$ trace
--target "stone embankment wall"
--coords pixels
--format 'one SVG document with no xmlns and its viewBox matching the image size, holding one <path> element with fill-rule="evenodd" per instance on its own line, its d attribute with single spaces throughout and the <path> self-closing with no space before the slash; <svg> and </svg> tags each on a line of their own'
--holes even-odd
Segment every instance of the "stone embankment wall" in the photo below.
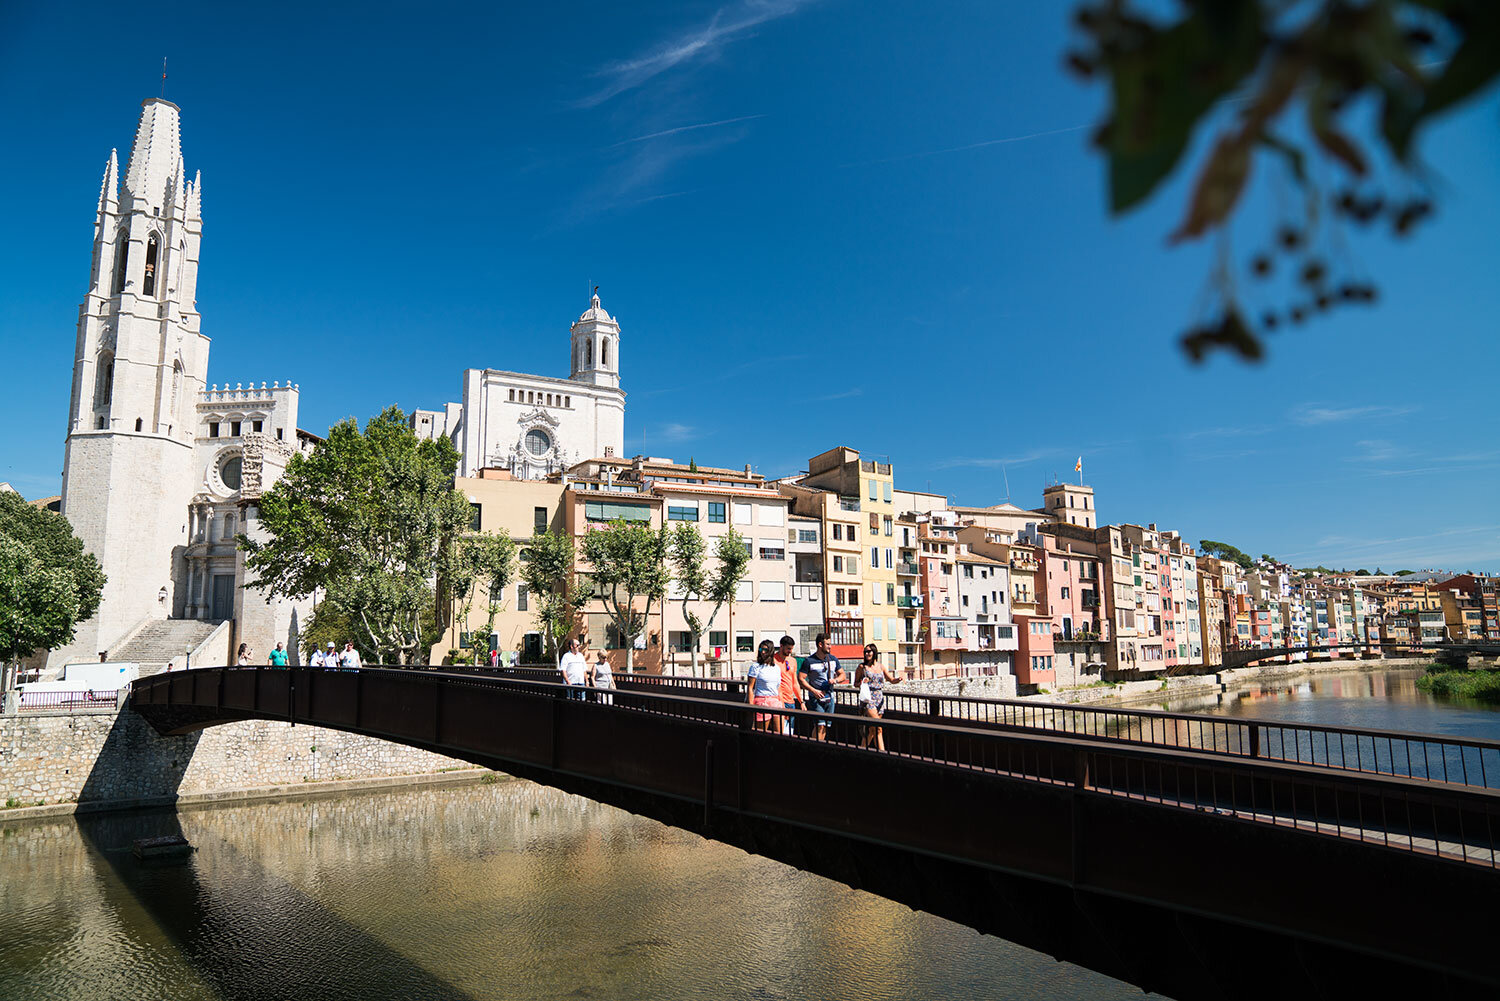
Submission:
<svg viewBox="0 0 1500 1001">
<path fill-rule="evenodd" d="M 907 679 L 898 685 L 887 688 L 888 692 L 896 694 L 922 694 L 977 698 L 1015 698 L 1017 694 L 1017 684 L 1014 674 L 932 679 Z"/>
<path fill-rule="evenodd" d="M 108 714 L 37 713 L 0 718 L 0 803 L 27 807 L 65 803 L 101 807 L 171 802 L 178 798 L 226 794 L 274 786 L 298 786 L 334 781 L 420 775 L 475 767 L 467 762 L 373 738 L 310 726 L 268 721 L 250 721 L 219 725 L 185 736 L 161 737 L 132 709 Z"/>
</svg>

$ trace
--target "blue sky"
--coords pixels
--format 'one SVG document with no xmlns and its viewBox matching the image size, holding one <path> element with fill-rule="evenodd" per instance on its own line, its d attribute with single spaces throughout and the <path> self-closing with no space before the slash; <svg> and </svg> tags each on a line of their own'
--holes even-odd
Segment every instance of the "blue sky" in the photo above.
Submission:
<svg viewBox="0 0 1500 1001">
<path fill-rule="evenodd" d="M 1048 477 L 1069 477 L 1080 453 L 1104 520 L 1148 522 L 1308 564 L 1500 569 L 1499 269 L 1500 99 L 1493 90 L 1427 131 L 1422 148 L 1437 177 L 1438 217 L 1409 242 L 1349 232 L 1340 262 L 1381 284 L 1381 302 L 1273 336 L 1267 363 L 1186 362 L 1175 340 L 1200 311 L 1213 246 L 1166 247 L 1191 180 L 1179 172 L 1145 209 L 1116 220 L 1106 212 L 1103 163 L 1086 144 L 1103 96 L 1062 71 L 1071 3 L 736 0 L 727 3 L 474 5 L 166 5 L 8 4 L 0 12 L 0 172 L 11 239 L 0 241 L 0 476 L 33 497 L 59 489 L 77 306 L 86 288 L 95 199 L 110 147 L 128 152 L 142 98 L 156 95 L 161 56 L 170 57 L 167 96 L 182 106 L 186 164 L 203 172 L 204 237 L 198 304 L 213 342 L 210 381 L 293 380 L 301 384 L 301 426 L 318 432 L 342 417 L 456 401 L 466 366 L 566 375 L 569 329 L 594 283 L 621 324 L 628 450 L 786 475 L 835 443 L 891 458 L 900 484 L 979 504 L 1037 504 Z M 1262 163 L 1232 247 L 1247 260 L 1289 194 Z"/>
</svg>

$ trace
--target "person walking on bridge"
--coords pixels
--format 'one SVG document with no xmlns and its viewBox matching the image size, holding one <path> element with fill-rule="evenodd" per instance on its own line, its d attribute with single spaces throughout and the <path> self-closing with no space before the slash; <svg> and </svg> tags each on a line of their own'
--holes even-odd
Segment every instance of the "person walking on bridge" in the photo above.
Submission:
<svg viewBox="0 0 1500 1001">
<path fill-rule="evenodd" d="M 779 648 L 775 653 L 773 659 L 781 673 L 779 687 L 779 693 L 782 700 L 782 708 L 789 709 L 803 709 L 800 684 L 797 677 L 798 663 L 794 653 L 795 641 L 788 635 L 784 635 L 779 642 Z M 781 733 L 792 735 L 795 717 L 788 715 L 781 718 Z"/>
<path fill-rule="evenodd" d="M 897 684 L 904 679 L 893 670 L 889 673 L 879 664 L 879 651 L 872 643 L 864 648 L 862 662 L 856 671 L 854 682 L 860 689 L 861 710 L 865 716 L 877 720 L 883 717 L 883 688 L 886 683 Z M 867 725 L 863 745 L 885 751 L 882 726 Z"/>
<path fill-rule="evenodd" d="M 288 668 L 288 654 L 282 642 L 278 642 L 275 647 L 268 656 L 268 664 L 274 668 Z"/>
<path fill-rule="evenodd" d="M 561 658 L 560 667 L 564 684 L 578 687 L 578 692 L 568 692 L 568 697 L 574 699 L 584 699 L 586 694 L 582 689 L 585 684 L 588 671 L 585 659 L 581 652 L 579 639 L 575 637 L 568 642 L 568 650 Z"/>
<path fill-rule="evenodd" d="M 589 685 L 601 691 L 595 698 L 599 703 L 609 705 L 613 703 L 613 698 L 608 692 L 614 688 L 611 666 L 608 661 L 605 651 L 597 650 L 594 662 L 588 667 L 587 680 Z"/>
<path fill-rule="evenodd" d="M 781 708 L 783 704 L 781 694 L 781 669 L 775 662 L 774 655 L 775 649 L 770 640 L 763 640 L 759 645 L 756 662 L 750 665 L 747 672 L 747 701 L 754 706 Z M 755 713 L 754 728 L 770 732 L 778 732 L 780 728 L 777 719 L 778 713 Z"/>
<path fill-rule="evenodd" d="M 833 689 L 834 685 L 847 685 L 849 681 L 838 660 L 828 648 L 826 634 L 820 632 L 815 638 L 816 652 L 803 659 L 797 674 L 797 681 L 803 692 L 806 706 L 809 711 L 826 715 L 831 718 L 835 711 Z M 819 720 L 815 728 L 815 737 L 819 740 L 826 740 L 828 731 L 828 721 Z M 791 639 L 784 636 L 783 643 Z"/>
<path fill-rule="evenodd" d="M 338 664 L 342 669 L 349 670 L 358 670 L 362 665 L 361 660 L 351 641 L 346 641 L 345 647 L 338 659 Z"/>
</svg>

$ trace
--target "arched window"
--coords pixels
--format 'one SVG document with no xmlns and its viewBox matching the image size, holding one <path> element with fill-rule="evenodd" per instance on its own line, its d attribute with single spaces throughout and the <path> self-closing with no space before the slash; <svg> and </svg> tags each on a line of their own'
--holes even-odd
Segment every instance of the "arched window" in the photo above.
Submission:
<svg viewBox="0 0 1500 1001">
<path fill-rule="evenodd" d="M 101 415 L 97 418 L 96 425 L 97 429 L 104 429 L 105 427 L 106 418 Z"/>
<path fill-rule="evenodd" d="M 112 292 L 117 295 L 124 289 L 128 264 L 128 235 L 123 226 L 115 242 L 115 274 Z"/>
<path fill-rule="evenodd" d="M 601 342 L 600 359 L 601 367 L 609 367 L 609 339 L 605 337 Z"/>
<path fill-rule="evenodd" d="M 156 284 L 156 273 L 159 250 L 158 236 L 153 232 L 148 239 L 147 244 L 143 283 L 143 294 L 147 296 L 155 296 Z"/>
<path fill-rule="evenodd" d="M 98 361 L 96 373 L 95 406 L 108 406 L 112 399 L 112 387 L 114 363 L 113 354 L 107 351 L 101 354 Z"/>
<path fill-rule="evenodd" d="M 135 431 L 140 432 L 143 430 L 143 419 L 138 417 L 135 421 Z"/>
<path fill-rule="evenodd" d="M 585 349 L 586 358 L 585 367 L 592 367 L 593 363 L 593 344 L 592 340 L 588 340 Z"/>
</svg>

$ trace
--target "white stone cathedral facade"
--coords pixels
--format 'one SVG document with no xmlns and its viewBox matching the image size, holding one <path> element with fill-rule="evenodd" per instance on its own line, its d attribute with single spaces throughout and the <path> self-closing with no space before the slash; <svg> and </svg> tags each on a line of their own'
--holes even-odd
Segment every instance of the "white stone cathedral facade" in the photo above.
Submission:
<svg viewBox="0 0 1500 1001">
<path fill-rule="evenodd" d="M 278 640 L 295 650 L 306 608 L 243 589 L 246 573 L 234 536 L 259 533 L 257 499 L 280 475 L 295 450 L 310 448 L 312 437 L 297 431 L 298 388 L 293 383 L 208 385 L 209 338 L 202 334 L 195 299 L 202 229 L 200 176 L 189 179 L 181 155 L 179 108 L 163 99 L 146 100 L 122 183 L 115 151 L 111 152 L 98 202 L 89 287 L 79 311 L 61 507 L 87 549 L 98 556 L 108 577 L 98 615 L 80 626 L 71 647 L 52 652 L 51 663 L 98 659 L 160 620 L 234 620 L 236 642 L 249 642 L 261 661 Z"/>
<path fill-rule="evenodd" d="M 571 326 L 571 372 L 567 379 L 490 369 L 467 369 L 463 375 L 461 403 L 449 403 L 443 411 L 416 410 L 411 420 L 415 430 L 424 437 L 449 436 L 460 453 L 459 476 L 476 476 L 481 469 L 502 469 L 521 479 L 539 479 L 587 459 L 622 455 L 623 449 L 625 394 L 620 387 L 620 326 L 602 307 L 596 289 L 588 309 Z"/>
</svg>

